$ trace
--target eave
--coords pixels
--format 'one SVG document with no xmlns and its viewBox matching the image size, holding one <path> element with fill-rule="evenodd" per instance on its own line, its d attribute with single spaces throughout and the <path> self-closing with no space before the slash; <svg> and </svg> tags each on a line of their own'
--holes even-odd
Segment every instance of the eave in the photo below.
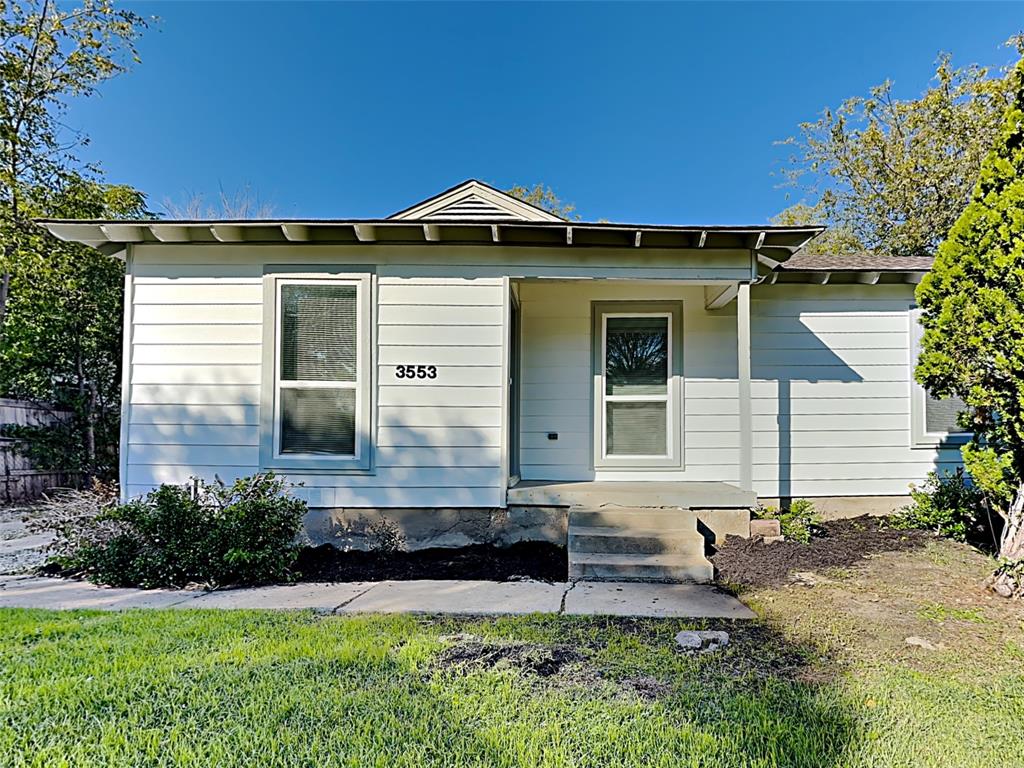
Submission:
<svg viewBox="0 0 1024 768">
<path fill-rule="evenodd" d="M 656 249 L 745 249 L 755 252 L 759 261 L 780 265 L 822 231 L 824 227 L 704 226 L 676 226 L 573 222 L 520 222 L 370 219 L 348 220 L 229 220 L 203 221 L 39 219 L 36 223 L 61 240 L 80 243 L 114 254 L 129 244 L 203 243 L 241 243 L 264 244 L 308 243 L 342 245 L 452 245 Z"/>
</svg>

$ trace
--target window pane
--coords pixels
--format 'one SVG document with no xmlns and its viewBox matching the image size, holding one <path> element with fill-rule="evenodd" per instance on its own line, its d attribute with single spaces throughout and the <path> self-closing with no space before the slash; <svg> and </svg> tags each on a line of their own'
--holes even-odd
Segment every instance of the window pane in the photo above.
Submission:
<svg viewBox="0 0 1024 768">
<path fill-rule="evenodd" d="M 665 394 L 667 390 L 668 368 L 668 317 L 607 317 L 606 322 L 606 395 L 621 395 Z"/>
<path fill-rule="evenodd" d="M 962 431 L 957 422 L 957 417 L 961 411 L 966 409 L 964 402 L 958 398 L 937 399 L 926 394 L 925 401 L 925 429 L 927 433 L 957 433 Z"/>
<path fill-rule="evenodd" d="M 607 455 L 616 455 L 663 456 L 667 455 L 666 429 L 666 402 L 610 402 L 606 404 Z"/>
<path fill-rule="evenodd" d="M 331 381 L 352 382 L 356 381 L 357 359 L 356 319 L 357 315 L 356 287 L 352 285 L 297 285 L 285 284 L 281 289 L 281 378 L 287 381 Z"/>
<path fill-rule="evenodd" d="M 355 455 L 355 389 L 303 389 L 285 388 L 280 390 L 281 402 L 281 453 Z"/>
</svg>

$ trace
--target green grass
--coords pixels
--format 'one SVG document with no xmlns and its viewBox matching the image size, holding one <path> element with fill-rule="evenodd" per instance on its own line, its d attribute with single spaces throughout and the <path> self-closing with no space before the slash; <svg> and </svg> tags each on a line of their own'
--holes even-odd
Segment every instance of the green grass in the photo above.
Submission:
<svg viewBox="0 0 1024 768">
<path fill-rule="evenodd" d="M 944 605 L 940 603 L 931 602 L 919 609 L 917 614 L 922 620 L 941 622 L 950 620 L 978 624 L 988 623 L 988 619 L 976 608 L 957 608 Z"/>
<path fill-rule="evenodd" d="M 121 613 L 0 611 L 0 766 L 116 766 L 628 766 L 992 766 L 1024 753 L 1024 674 L 977 679 L 925 674 L 897 664 L 859 669 L 836 661 L 827 649 L 793 644 L 760 623 L 733 628 L 734 642 L 721 654 L 693 658 L 674 653 L 672 639 L 682 622 L 626 622 L 548 617 L 471 621 L 383 617 L 319 617 L 309 614 L 258 612 L 143 611 Z M 436 662 L 451 632 L 470 632 L 492 641 L 568 645 L 585 651 L 586 661 L 547 679 L 509 668 L 443 669 Z M 665 686 L 658 699 L 643 698 L 628 681 L 640 677 L 652 678 Z"/>
</svg>

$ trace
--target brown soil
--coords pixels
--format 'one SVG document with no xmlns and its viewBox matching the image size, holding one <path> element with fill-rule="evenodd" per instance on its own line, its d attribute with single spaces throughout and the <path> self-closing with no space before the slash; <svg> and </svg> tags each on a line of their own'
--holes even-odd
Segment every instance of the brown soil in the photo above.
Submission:
<svg viewBox="0 0 1024 768">
<path fill-rule="evenodd" d="M 760 539 L 730 537 L 712 558 L 720 581 L 741 586 L 768 586 L 790 582 L 793 573 L 818 571 L 862 564 L 866 559 L 883 552 L 901 551 L 919 548 L 934 537 L 922 531 L 898 530 L 889 527 L 885 518 L 865 517 L 832 521 L 822 525 L 817 534 L 808 544 L 790 541 L 765 543 Z"/>
<path fill-rule="evenodd" d="M 554 582 L 567 581 L 567 567 L 566 549 L 546 542 L 524 541 L 505 547 L 481 544 L 455 548 L 432 548 L 406 552 L 381 553 L 360 551 L 343 551 L 329 544 L 313 548 L 307 547 L 300 552 L 295 567 L 299 580 L 309 582 L 339 582 L 430 579 L 453 580 L 460 579 L 506 581 L 527 579 Z"/>
<path fill-rule="evenodd" d="M 580 651 L 565 645 L 548 646 L 529 643 L 497 643 L 468 640 L 451 646 L 440 654 L 436 663 L 440 668 L 457 669 L 508 667 L 523 673 L 546 677 L 558 674 L 567 666 L 584 661 L 586 657 Z"/>
</svg>

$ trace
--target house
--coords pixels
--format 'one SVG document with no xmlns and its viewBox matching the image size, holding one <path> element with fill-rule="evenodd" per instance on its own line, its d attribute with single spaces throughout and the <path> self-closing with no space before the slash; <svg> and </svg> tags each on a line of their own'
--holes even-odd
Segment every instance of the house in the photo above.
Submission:
<svg viewBox="0 0 1024 768">
<path fill-rule="evenodd" d="M 893 510 L 929 471 L 958 465 L 953 403 L 931 399 L 911 378 L 917 335 L 913 288 L 930 265 L 928 259 L 811 256 L 804 251 L 820 226 L 670 226 L 569 222 L 473 179 L 383 219 L 254 221 L 41 221 L 52 234 L 124 257 L 127 266 L 121 471 L 123 495 L 133 498 L 162 483 L 184 483 L 192 476 L 230 478 L 269 469 L 288 476 L 311 507 L 306 529 L 315 541 L 340 541 L 382 512 L 416 545 L 539 537 L 565 542 L 567 523 L 573 573 L 599 577 L 708 577 L 703 540 L 747 533 L 751 508 L 805 496 L 829 513 Z"/>
</svg>

